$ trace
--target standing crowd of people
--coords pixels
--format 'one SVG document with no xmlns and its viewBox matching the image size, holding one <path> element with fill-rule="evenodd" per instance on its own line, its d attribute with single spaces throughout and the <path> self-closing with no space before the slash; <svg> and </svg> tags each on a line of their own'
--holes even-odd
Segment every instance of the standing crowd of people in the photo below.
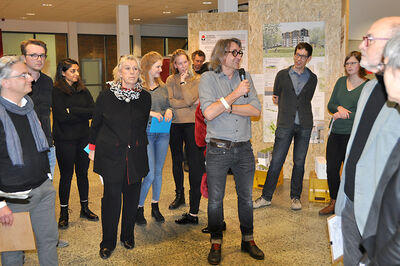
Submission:
<svg viewBox="0 0 400 266">
<path fill-rule="evenodd" d="M 260 117 L 262 108 L 250 74 L 239 71 L 243 52 L 241 40 L 234 38 L 218 40 L 207 63 L 205 53 L 199 50 L 192 53 L 191 57 L 181 48 L 173 52 L 171 58 L 171 74 L 164 83 L 161 79 L 163 57 L 155 51 L 147 53 L 140 60 L 132 55 L 121 56 L 113 72 L 113 78 L 95 101 L 80 77 L 78 61 L 68 58 L 59 61 L 54 81 L 42 72 L 47 54 L 46 43 L 32 38 L 21 43 L 21 57 L 7 56 L 0 58 L 0 190 L 9 194 L 9 198 L 0 198 L 0 224 L 13 225 L 13 213 L 26 211 L 30 213 L 40 265 L 58 265 L 57 247 L 65 247 L 69 243 L 58 238 L 58 229 L 67 229 L 69 225 L 69 198 L 72 179 L 75 171 L 81 206 L 80 217 L 90 221 L 99 221 L 99 217 L 89 209 L 89 159 L 94 161 L 92 170 L 100 175 L 104 186 L 101 208 L 102 239 L 98 255 L 103 259 L 109 258 L 116 247 L 119 221 L 121 215 L 120 243 L 126 250 L 135 248 L 134 227 L 148 224 L 144 214 L 145 202 L 151 186 L 151 216 L 159 223 L 166 221 L 159 206 L 166 154 L 170 146 L 175 187 L 175 198 L 168 208 L 173 210 L 185 205 L 184 173 L 183 164 L 185 156 L 189 167 L 189 210 L 174 221 L 179 225 L 199 223 L 198 213 L 202 193 L 208 196 L 208 226 L 201 231 L 210 234 L 210 249 L 207 259 L 214 266 L 222 261 L 223 232 L 226 228 L 223 204 L 227 174 L 232 172 L 236 187 L 241 238 L 241 250 L 257 260 L 264 260 L 265 254 L 254 242 L 253 209 L 271 206 L 280 173 L 293 139 L 293 165 L 290 190 L 291 210 L 302 210 L 301 198 L 306 157 L 313 125 L 311 102 L 319 79 L 306 65 L 312 60 L 313 47 L 303 41 L 294 48 L 293 65 L 278 72 L 275 78 L 272 101 L 279 107 L 272 159 L 262 193 L 254 202 L 252 192 L 255 162 L 251 141 L 251 117 Z M 343 239 L 343 265 L 400 265 L 400 212 L 398 207 L 400 186 L 400 17 L 388 17 L 375 21 L 359 46 L 361 52 L 353 51 L 344 60 L 345 75 L 337 80 L 327 107 L 332 116 L 326 150 L 328 183 L 331 199 L 330 204 L 319 211 L 320 215 L 335 214 L 341 218 Z M 23 265 L 23 250 L 1 253 L 1 265 Z M 56 192 L 52 183 L 56 159 L 60 170 L 59 191 L 60 213 L 57 230 L 55 210 Z M 158 123 L 171 124 L 167 132 L 155 128 Z M 26 193 L 26 199 L 12 199 L 14 193 Z M 375 74 L 376 79 L 366 79 L 366 70 Z M 53 128 L 50 119 L 51 110 L 53 115 Z"/>
</svg>

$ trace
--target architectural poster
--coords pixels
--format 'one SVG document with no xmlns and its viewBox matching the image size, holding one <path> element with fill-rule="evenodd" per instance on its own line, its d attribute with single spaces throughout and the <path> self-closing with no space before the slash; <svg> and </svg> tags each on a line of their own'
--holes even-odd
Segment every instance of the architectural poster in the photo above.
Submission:
<svg viewBox="0 0 400 266">
<path fill-rule="evenodd" d="M 278 72 L 283 69 L 293 65 L 294 48 L 300 42 L 307 42 L 311 44 L 313 48 L 312 60 L 307 65 L 308 68 L 317 75 L 318 79 L 317 87 L 312 102 L 312 108 L 314 121 L 314 125 L 310 141 L 310 143 L 323 143 L 324 116 L 325 108 L 324 92 L 325 84 L 325 22 L 295 22 L 293 23 L 265 24 L 263 30 L 263 61 L 264 77 L 263 122 L 264 142 L 274 142 L 275 135 L 278 106 L 272 103 L 273 88 L 275 77 Z"/>
</svg>

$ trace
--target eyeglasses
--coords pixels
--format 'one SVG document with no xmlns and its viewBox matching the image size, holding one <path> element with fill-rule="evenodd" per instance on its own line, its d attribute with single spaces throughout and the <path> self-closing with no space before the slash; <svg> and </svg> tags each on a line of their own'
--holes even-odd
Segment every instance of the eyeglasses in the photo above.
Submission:
<svg viewBox="0 0 400 266">
<path fill-rule="evenodd" d="M 370 46 L 371 42 L 375 40 L 390 40 L 390 38 L 377 37 L 367 36 L 363 36 L 363 42 L 367 43 L 366 44 L 366 47 Z"/>
<path fill-rule="evenodd" d="M 41 59 L 46 59 L 47 57 L 47 55 L 45 54 L 26 54 L 26 56 L 30 56 L 31 58 L 36 60 L 40 58 Z"/>
<path fill-rule="evenodd" d="M 242 50 L 236 51 L 238 50 L 235 50 L 231 51 L 225 51 L 225 53 L 233 53 L 231 54 L 235 57 L 237 57 L 237 55 L 239 55 L 243 56 L 243 51 Z"/>
<path fill-rule="evenodd" d="M 31 77 L 31 74 L 29 73 L 22 73 L 22 74 L 14 76 L 9 77 L 6 79 L 17 78 L 21 78 L 22 77 L 26 79 L 29 77 Z"/>
<path fill-rule="evenodd" d="M 359 64 L 359 62 L 346 62 L 345 65 L 346 66 Z"/>
<path fill-rule="evenodd" d="M 295 57 L 300 58 L 302 59 L 300 60 L 305 60 L 309 57 L 306 55 L 302 55 L 298 53 L 297 54 L 296 52 Z"/>
</svg>

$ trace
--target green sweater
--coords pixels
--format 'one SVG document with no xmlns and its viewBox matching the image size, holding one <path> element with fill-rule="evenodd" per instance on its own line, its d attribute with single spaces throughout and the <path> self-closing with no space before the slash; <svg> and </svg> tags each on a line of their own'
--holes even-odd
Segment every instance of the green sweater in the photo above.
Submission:
<svg viewBox="0 0 400 266">
<path fill-rule="evenodd" d="M 332 114 L 337 112 L 338 106 L 342 106 L 351 112 L 348 119 L 339 119 L 335 120 L 332 128 L 332 132 L 338 134 L 350 134 L 354 120 L 355 115 L 357 107 L 358 100 L 360 96 L 362 90 L 368 79 L 356 88 L 351 91 L 348 91 L 347 86 L 347 76 L 342 76 L 344 77 L 339 78 L 335 85 L 335 86 L 328 104 L 328 109 Z"/>
</svg>

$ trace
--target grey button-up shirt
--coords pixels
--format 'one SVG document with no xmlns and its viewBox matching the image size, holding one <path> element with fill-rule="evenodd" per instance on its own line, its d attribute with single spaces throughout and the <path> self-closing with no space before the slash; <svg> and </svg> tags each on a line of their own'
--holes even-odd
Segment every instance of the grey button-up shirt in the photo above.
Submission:
<svg viewBox="0 0 400 266">
<path fill-rule="evenodd" d="M 250 117 L 231 114 L 224 112 L 210 121 L 206 121 L 207 125 L 207 129 L 206 142 L 209 142 L 210 138 L 215 138 L 227 140 L 235 142 L 241 142 L 250 140 L 251 136 L 251 124 Z M 218 101 L 221 97 L 225 97 L 238 87 L 238 86 L 241 81 L 238 73 L 236 70 L 230 80 L 223 72 L 219 73 L 213 71 L 209 71 L 202 74 L 199 86 L 199 96 L 201 107 L 203 111 L 214 102 Z M 242 96 L 235 101 L 232 105 L 239 105 L 250 104 L 259 110 L 261 110 L 261 105 L 258 99 L 250 74 L 246 71 L 246 78 L 250 83 L 250 91 L 247 97 Z"/>
<path fill-rule="evenodd" d="M 303 88 L 307 82 L 310 76 L 310 74 L 307 68 L 304 69 L 303 73 L 299 74 L 295 71 L 293 70 L 293 66 L 292 66 L 289 71 L 289 75 L 292 81 L 293 86 L 296 94 L 298 96 L 301 92 Z M 294 123 L 298 125 L 300 124 L 299 115 L 298 116 L 298 111 L 296 111 L 296 115 Z"/>
</svg>

